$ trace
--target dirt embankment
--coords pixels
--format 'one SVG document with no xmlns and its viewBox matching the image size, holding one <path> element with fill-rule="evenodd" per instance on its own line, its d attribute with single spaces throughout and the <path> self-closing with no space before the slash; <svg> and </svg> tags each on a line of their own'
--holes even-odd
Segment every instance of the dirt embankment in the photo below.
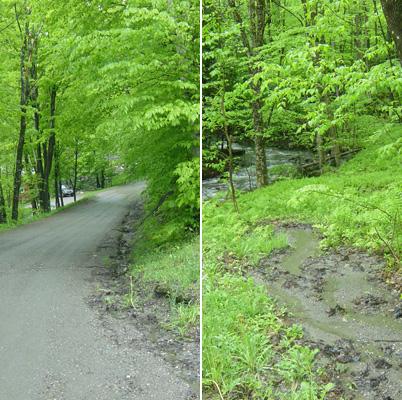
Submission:
<svg viewBox="0 0 402 400">
<path fill-rule="evenodd" d="M 291 320 L 301 325 L 305 333 L 303 342 L 313 348 L 319 348 L 318 363 L 325 371 L 323 379 L 333 382 L 336 386 L 329 397 L 335 399 L 393 400 L 402 399 L 402 309 L 398 293 L 383 282 L 382 276 L 384 261 L 379 257 L 348 248 L 341 248 L 334 251 L 320 252 L 318 237 L 309 226 L 295 224 L 290 226 L 281 227 L 289 237 L 290 249 L 274 253 L 269 257 L 261 260 L 259 267 L 252 273 L 258 282 L 266 285 L 269 294 L 278 299 L 278 303 L 286 305 L 291 314 Z"/>
<path fill-rule="evenodd" d="M 136 233 L 135 226 L 143 217 L 143 202 L 139 200 L 132 207 L 118 228 L 114 230 L 99 248 L 104 260 L 103 267 L 93 272 L 93 281 L 97 288 L 96 292 L 89 300 L 90 304 L 97 310 L 101 317 L 112 315 L 117 323 L 128 329 L 132 326 L 141 331 L 147 339 L 147 347 L 170 364 L 192 389 L 188 395 L 189 399 L 199 399 L 199 364 L 200 354 L 198 329 L 185 336 L 181 336 L 167 327 L 171 317 L 171 307 L 168 298 L 156 294 L 153 287 L 143 282 L 139 279 L 131 278 L 128 273 L 133 243 Z"/>
</svg>

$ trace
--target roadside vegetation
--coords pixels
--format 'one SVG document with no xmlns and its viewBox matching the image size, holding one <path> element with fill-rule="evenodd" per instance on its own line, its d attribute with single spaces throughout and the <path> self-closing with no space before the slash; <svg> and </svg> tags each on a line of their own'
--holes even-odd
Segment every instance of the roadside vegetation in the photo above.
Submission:
<svg viewBox="0 0 402 400">
<path fill-rule="evenodd" d="M 25 207 L 20 209 L 19 214 L 19 218 L 17 222 L 12 221 L 8 221 L 0 225 L 0 231 L 4 231 L 10 229 L 33 222 L 49 217 L 71 207 L 75 205 L 80 204 L 89 200 L 95 195 L 96 195 L 96 191 L 90 191 L 84 193 L 82 197 L 74 202 L 71 202 L 55 208 L 53 208 L 47 213 L 39 213 L 33 214 L 30 207 Z"/>
<path fill-rule="evenodd" d="M 402 160 L 401 156 L 402 52 L 393 18 L 402 8 L 401 2 L 373 1 L 220 1 L 206 1 L 204 16 L 205 51 L 204 56 L 204 138 L 203 173 L 227 183 L 227 191 L 203 202 L 203 376 L 205 399 L 289 399 L 308 400 L 340 398 L 331 377 L 320 369 L 317 360 L 318 349 L 303 341 L 303 331 L 284 308 L 280 308 L 267 287 L 250 276 L 261 260 L 289 245 L 278 227 L 293 222 L 311 224 L 322 234 L 321 248 L 352 247 L 385 257 L 383 277 L 394 288 L 401 288 L 402 225 L 401 220 Z M 243 146 L 254 148 L 255 172 L 248 177 L 257 190 L 241 194 L 234 178 L 241 166 L 234 152 Z M 299 149 L 313 153 L 313 162 L 299 161 L 269 169 L 267 146 L 288 150 Z"/>
<path fill-rule="evenodd" d="M 182 336 L 193 336 L 199 334 L 199 311 L 200 307 L 199 290 L 199 277 L 200 273 L 199 260 L 200 248 L 198 235 L 178 243 L 169 243 L 150 252 L 140 249 L 140 245 L 134 245 L 133 262 L 129 272 L 138 286 L 136 290 L 146 294 L 136 298 L 139 303 L 148 301 L 153 298 L 160 298 L 169 303 L 170 315 L 164 315 L 158 322 L 168 330 L 172 330 Z"/>
</svg>

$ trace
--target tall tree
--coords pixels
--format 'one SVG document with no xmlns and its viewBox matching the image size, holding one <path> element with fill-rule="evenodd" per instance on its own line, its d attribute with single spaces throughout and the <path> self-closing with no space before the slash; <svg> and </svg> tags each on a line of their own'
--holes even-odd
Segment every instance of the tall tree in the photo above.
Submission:
<svg viewBox="0 0 402 400">
<path fill-rule="evenodd" d="M 394 40 L 397 52 L 401 64 L 402 66 L 402 0 L 381 0 L 382 7 L 387 21 L 388 26 Z"/>
<path fill-rule="evenodd" d="M 253 94 L 253 98 L 251 102 L 254 131 L 254 137 L 256 157 L 256 167 L 257 187 L 265 186 L 268 182 L 264 132 L 264 121 L 262 112 L 263 100 L 261 97 L 261 81 L 257 76 L 261 69 L 258 64 L 258 52 L 264 43 L 264 34 L 267 23 L 267 16 L 270 12 L 266 10 L 267 4 L 269 8 L 270 3 L 263 0 L 248 0 L 248 20 L 249 32 L 246 31 L 246 25 L 238 5 L 235 0 L 229 0 L 228 3 L 232 10 L 234 20 L 239 26 L 241 39 L 248 58 L 248 68 L 250 77 L 249 81 Z"/>
<path fill-rule="evenodd" d="M 26 115 L 27 111 L 27 105 L 29 93 L 29 73 L 26 58 L 31 55 L 29 53 L 29 38 L 30 34 L 28 21 L 25 24 L 25 29 L 23 30 L 20 24 L 19 17 L 20 19 L 16 6 L 15 8 L 15 13 L 16 19 L 19 29 L 21 39 L 20 60 L 20 122 L 19 135 L 16 155 L 13 190 L 12 215 L 12 219 L 16 222 L 18 220 L 21 180 L 23 165 L 23 156 L 25 141 L 27 119 Z M 28 14 L 30 10 L 26 9 L 24 11 Z"/>
</svg>

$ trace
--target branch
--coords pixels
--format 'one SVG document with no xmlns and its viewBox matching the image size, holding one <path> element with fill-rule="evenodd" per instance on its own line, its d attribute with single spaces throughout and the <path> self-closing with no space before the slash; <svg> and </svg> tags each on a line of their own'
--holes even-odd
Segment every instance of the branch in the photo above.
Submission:
<svg viewBox="0 0 402 400">
<path fill-rule="evenodd" d="M 11 23 L 4 27 L 5 28 L 0 29 L 0 33 L 4 31 L 10 27 L 13 23 L 12 21 Z"/>
<path fill-rule="evenodd" d="M 400 262 L 400 259 L 398 255 L 393 248 L 380 234 L 376 227 L 374 228 L 375 230 L 377 235 L 380 240 L 380 241 L 384 243 L 391 253 L 395 261 L 398 263 Z"/>
<path fill-rule="evenodd" d="M 240 27 L 241 36 L 243 44 L 243 45 L 247 50 L 249 56 L 251 56 L 252 55 L 251 48 L 246 32 L 244 29 L 243 21 L 239 11 L 236 5 L 235 0 L 229 0 L 228 2 L 230 7 L 232 8 L 233 13 L 235 21 Z"/>
<path fill-rule="evenodd" d="M 314 193 L 323 194 L 332 197 L 338 198 L 344 200 L 361 207 L 370 210 L 377 210 L 383 213 L 384 214 L 392 221 L 394 218 L 391 214 L 377 206 L 372 205 L 368 205 L 360 203 L 357 202 L 351 199 L 344 196 L 333 193 L 324 192 L 316 190 L 309 190 L 309 192 Z"/>
<path fill-rule="evenodd" d="M 14 3 L 14 5 L 15 15 L 18 27 L 20 32 L 21 38 L 23 37 L 22 31 L 19 20 L 19 16 L 18 15 L 16 3 Z"/>
<path fill-rule="evenodd" d="M 298 20 L 301 24 L 303 26 L 305 25 L 303 20 L 302 19 L 299 15 L 295 13 L 291 10 L 283 5 L 279 2 L 275 0 L 273 0 L 273 3 L 277 5 L 279 7 L 285 10 L 286 11 Z"/>
</svg>

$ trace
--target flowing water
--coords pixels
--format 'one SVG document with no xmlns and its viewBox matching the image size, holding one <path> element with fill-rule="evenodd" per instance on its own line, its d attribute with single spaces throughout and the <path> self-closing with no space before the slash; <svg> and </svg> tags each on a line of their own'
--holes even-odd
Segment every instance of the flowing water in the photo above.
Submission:
<svg viewBox="0 0 402 400">
<path fill-rule="evenodd" d="M 240 158 L 239 166 L 236 170 L 233 177 L 234 183 L 236 188 L 243 191 L 249 191 L 256 188 L 255 155 L 255 151 L 253 147 L 247 146 L 241 146 L 236 144 L 232 147 L 236 150 L 244 153 Z M 297 167 L 302 163 L 308 162 L 313 159 L 312 153 L 308 151 L 298 150 L 286 150 L 275 148 L 267 148 L 266 152 L 268 175 L 269 181 L 272 182 L 278 179 L 278 175 L 270 173 L 274 168 L 281 165 L 283 166 L 287 165 Z M 218 177 L 203 180 L 203 198 L 206 199 L 214 197 L 220 192 L 228 190 L 228 183 Z"/>
</svg>

